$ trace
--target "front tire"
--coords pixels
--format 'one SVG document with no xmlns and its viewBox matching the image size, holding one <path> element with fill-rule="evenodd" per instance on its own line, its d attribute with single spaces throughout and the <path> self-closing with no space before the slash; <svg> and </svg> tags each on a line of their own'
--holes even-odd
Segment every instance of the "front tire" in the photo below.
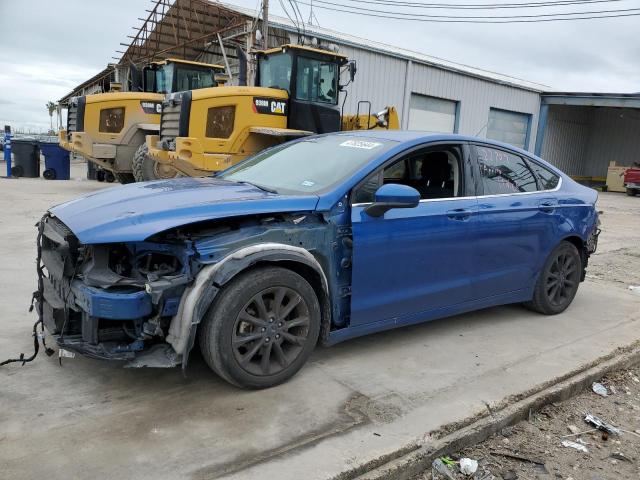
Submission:
<svg viewBox="0 0 640 480">
<path fill-rule="evenodd" d="M 133 159 L 132 166 L 133 174 L 137 182 L 164 179 L 170 179 L 179 176 L 179 172 L 168 165 L 164 165 L 157 162 L 149 156 L 146 143 L 142 143 L 137 149 Z"/>
<path fill-rule="evenodd" d="M 539 275 L 534 292 L 533 300 L 524 304 L 527 308 L 543 314 L 550 315 L 561 313 L 570 305 L 576 295 L 581 278 L 582 266 L 581 257 L 576 247 L 568 241 L 563 241 L 553 250 L 547 259 Z"/>
<path fill-rule="evenodd" d="M 255 389 L 272 387 L 289 379 L 304 365 L 316 345 L 320 330 L 321 312 L 317 297 L 311 285 L 301 276 L 290 270 L 277 267 L 261 267 L 239 274 L 221 290 L 206 315 L 199 332 L 200 345 L 203 356 L 208 365 L 225 380 L 239 387 Z"/>
<path fill-rule="evenodd" d="M 637 192 L 636 189 L 628 188 L 626 190 L 626 194 L 629 196 L 635 196 Z"/>
</svg>

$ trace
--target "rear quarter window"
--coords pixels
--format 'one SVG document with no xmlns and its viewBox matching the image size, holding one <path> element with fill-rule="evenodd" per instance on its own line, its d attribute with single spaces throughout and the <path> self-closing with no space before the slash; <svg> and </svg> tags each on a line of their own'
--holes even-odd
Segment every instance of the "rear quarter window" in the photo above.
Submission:
<svg viewBox="0 0 640 480">
<path fill-rule="evenodd" d="M 548 169 L 532 161 L 528 161 L 529 165 L 538 178 L 540 190 L 551 190 L 557 187 L 559 183 L 559 176 Z"/>
</svg>

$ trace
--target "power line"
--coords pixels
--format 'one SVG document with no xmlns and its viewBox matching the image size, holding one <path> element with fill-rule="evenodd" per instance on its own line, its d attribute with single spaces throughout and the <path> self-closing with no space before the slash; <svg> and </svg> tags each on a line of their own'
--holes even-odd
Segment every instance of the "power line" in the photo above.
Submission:
<svg viewBox="0 0 640 480">
<path fill-rule="evenodd" d="M 544 18 L 527 18 L 517 17 L 516 19 L 504 17 L 482 17 L 487 20 L 478 20 L 471 17 L 452 17 L 451 19 L 437 18 L 416 18 L 418 15 L 404 16 L 397 16 L 398 13 L 385 11 L 390 15 L 363 12 L 361 7 L 357 10 L 349 10 L 319 5 L 313 7 L 330 11 L 355 14 L 362 16 L 419 22 L 440 23 L 500 24 L 507 23 L 535 23 L 559 21 L 588 20 L 640 16 L 640 13 L 627 13 L 607 15 L 591 15 L 591 12 L 576 12 L 572 15 L 585 15 L 583 16 Z M 298 0 L 298 3 L 309 6 L 309 4 Z M 357 8 L 344 5 L 339 5 L 348 8 Z M 615 10 L 611 12 L 624 11 L 625 10 Z M 636 11 L 640 9 L 627 9 Z M 321 0 L 315 0 L 317 4 Z M 506 18 L 501 21 L 500 18 Z"/>
<path fill-rule="evenodd" d="M 296 28 L 299 36 L 301 34 L 300 29 L 298 24 L 290 15 L 282 0 L 279 0 L 279 3 L 282 9 L 286 15 L 292 23 Z"/>
<path fill-rule="evenodd" d="M 465 4 L 433 3 L 414 2 L 403 0 L 360 0 L 356 3 L 361 3 L 378 4 L 401 7 L 429 9 L 442 9 L 455 10 L 462 9 L 481 10 L 504 9 L 519 9 L 547 7 L 548 8 L 561 7 L 575 5 L 582 5 L 619 2 L 627 0 L 568 0 L 552 1 L 534 2 L 512 3 Z"/>
<path fill-rule="evenodd" d="M 493 15 L 475 16 L 439 15 L 415 13 L 399 12 L 384 10 L 371 9 L 362 7 L 357 7 L 340 3 L 333 2 L 326 0 L 316 0 L 317 3 L 353 9 L 358 8 L 357 12 L 369 12 L 385 14 L 396 16 L 418 17 L 440 19 L 467 19 L 471 20 L 494 19 L 511 19 L 534 18 L 559 17 L 566 17 L 580 15 L 590 15 L 601 14 L 618 13 L 639 12 L 640 8 L 606 10 L 594 11 L 570 12 L 539 14 L 531 14 L 509 15 L 497 16 Z"/>
</svg>

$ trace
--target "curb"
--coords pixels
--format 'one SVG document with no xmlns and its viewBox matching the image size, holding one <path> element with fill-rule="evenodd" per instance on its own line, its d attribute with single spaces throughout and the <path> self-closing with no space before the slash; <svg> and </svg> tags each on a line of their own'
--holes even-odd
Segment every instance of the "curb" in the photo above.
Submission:
<svg viewBox="0 0 640 480">
<path fill-rule="evenodd" d="M 368 470 L 366 465 L 337 476 L 341 480 L 409 480 L 430 469 L 433 460 L 441 456 L 479 443 L 506 427 L 528 418 L 532 411 L 536 411 L 548 404 L 566 400 L 576 395 L 611 371 L 627 368 L 640 364 L 640 348 L 635 344 L 628 350 L 613 356 L 604 356 L 605 360 L 594 366 L 589 366 L 573 375 L 498 410 L 491 410 L 491 415 L 487 416 L 453 432 L 419 447 L 414 447 L 406 454 L 406 448 L 394 454 L 386 455 L 394 458 L 380 465 L 382 459 L 371 462 Z"/>
</svg>

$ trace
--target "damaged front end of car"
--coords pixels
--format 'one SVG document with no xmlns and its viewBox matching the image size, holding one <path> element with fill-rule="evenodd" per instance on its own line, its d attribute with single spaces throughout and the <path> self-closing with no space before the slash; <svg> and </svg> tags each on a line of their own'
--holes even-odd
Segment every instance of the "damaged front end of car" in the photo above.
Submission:
<svg viewBox="0 0 640 480">
<path fill-rule="evenodd" d="M 38 247 L 42 263 L 40 306 L 44 324 L 61 349 L 98 359 L 127 361 L 130 367 L 186 367 L 189 354 L 194 345 L 198 326 L 219 291 L 235 274 L 261 262 L 280 262 L 299 269 L 316 289 L 325 310 L 323 328 L 325 338 L 330 328 L 329 284 L 323 271 L 333 272 L 335 262 L 328 259 L 348 247 L 330 241 L 339 227 L 334 225 L 328 229 L 326 220 L 320 215 L 302 212 L 254 215 L 208 221 L 176 227 L 153 234 L 142 241 L 82 244 L 70 229 L 52 213 L 48 214 L 41 220 Z M 351 280 L 345 274 L 343 284 Z"/>
<path fill-rule="evenodd" d="M 193 277 L 191 260 L 193 253 L 188 244 L 143 242 L 82 245 L 65 224 L 52 215 L 46 215 L 41 221 L 38 247 L 42 264 L 40 284 L 42 290 L 36 297 L 43 305 L 38 305 L 45 326 L 60 348 L 95 358 L 110 360 L 133 360 L 141 352 L 153 352 L 149 361 L 166 366 L 175 366 L 181 362 L 180 355 L 164 342 L 172 317 L 176 314 L 182 293 Z"/>
</svg>

